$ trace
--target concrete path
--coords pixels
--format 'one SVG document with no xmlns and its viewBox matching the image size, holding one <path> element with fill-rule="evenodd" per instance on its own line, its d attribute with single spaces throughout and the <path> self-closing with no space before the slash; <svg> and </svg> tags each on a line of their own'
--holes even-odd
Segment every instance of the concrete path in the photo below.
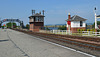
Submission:
<svg viewBox="0 0 100 57">
<path fill-rule="evenodd" d="M 0 29 L 0 57 L 90 57 L 90 56 L 85 55 L 71 50 L 60 47 L 49 43 L 44 41 L 42 41 L 33 36 L 28 35 L 23 33 L 8 29 L 2 29 L 4 30 Z"/>
</svg>

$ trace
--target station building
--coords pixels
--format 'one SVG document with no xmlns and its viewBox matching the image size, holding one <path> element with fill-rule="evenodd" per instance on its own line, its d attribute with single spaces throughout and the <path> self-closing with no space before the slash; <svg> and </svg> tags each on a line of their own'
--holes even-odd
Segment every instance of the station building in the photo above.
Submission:
<svg viewBox="0 0 100 57">
<path fill-rule="evenodd" d="M 44 19 L 45 15 L 44 17 L 44 10 L 43 12 L 43 16 L 40 11 L 40 13 L 36 13 L 34 12 L 36 11 L 32 12 L 32 16 L 29 16 L 29 20 L 30 26 L 29 30 L 36 32 L 38 32 L 43 26 L 44 28 Z"/>
<path fill-rule="evenodd" d="M 84 29 L 85 31 L 86 27 L 86 23 L 84 22 L 88 19 L 85 19 L 77 15 L 75 15 L 71 17 L 70 12 L 68 15 L 68 19 L 64 21 L 67 21 L 67 27 L 66 25 L 67 29 L 68 30 L 69 30 L 73 32 L 77 32 L 77 29 Z"/>
</svg>

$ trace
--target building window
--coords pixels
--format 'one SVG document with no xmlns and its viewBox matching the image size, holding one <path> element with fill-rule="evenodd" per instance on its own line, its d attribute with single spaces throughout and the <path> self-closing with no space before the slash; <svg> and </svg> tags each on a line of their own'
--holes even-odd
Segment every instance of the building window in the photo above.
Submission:
<svg viewBox="0 0 100 57">
<path fill-rule="evenodd" d="M 36 17 L 35 22 L 38 22 L 38 17 Z"/>
<path fill-rule="evenodd" d="M 34 22 L 34 20 L 32 19 L 30 19 L 30 22 Z"/>
<path fill-rule="evenodd" d="M 81 20 L 80 22 L 80 27 L 82 27 L 83 26 L 83 22 Z"/>
<path fill-rule="evenodd" d="M 40 17 L 39 20 L 39 22 L 43 22 L 43 17 Z"/>
<path fill-rule="evenodd" d="M 43 17 L 36 17 L 35 22 L 43 22 Z"/>
</svg>

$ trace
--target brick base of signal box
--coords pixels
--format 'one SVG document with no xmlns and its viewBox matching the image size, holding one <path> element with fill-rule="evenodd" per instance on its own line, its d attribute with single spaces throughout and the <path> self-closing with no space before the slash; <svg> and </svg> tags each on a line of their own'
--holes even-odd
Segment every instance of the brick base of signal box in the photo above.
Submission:
<svg viewBox="0 0 100 57">
<path fill-rule="evenodd" d="M 40 32 L 38 31 L 42 28 L 41 27 L 45 26 L 43 24 L 43 22 L 37 22 L 39 23 L 35 22 L 34 23 L 30 23 L 30 29 L 28 29 L 34 32 Z"/>
<path fill-rule="evenodd" d="M 84 29 L 85 30 L 87 28 L 83 27 L 78 27 L 76 28 L 71 28 L 72 33 L 77 33 L 77 29 Z M 68 28 L 67 27 L 67 29 L 68 29 Z"/>
</svg>

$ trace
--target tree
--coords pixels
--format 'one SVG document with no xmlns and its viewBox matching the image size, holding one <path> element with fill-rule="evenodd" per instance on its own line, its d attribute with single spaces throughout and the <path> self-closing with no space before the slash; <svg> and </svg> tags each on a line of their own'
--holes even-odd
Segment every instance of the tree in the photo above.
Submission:
<svg viewBox="0 0 100 57">
<path fill-rule="evenodd" d="M 46 30 L 50 30 L 47 26 L 46 29 Z"/>
<path fill-rule="evenodd" d="M 13 28 L 16 28 L 17 26 L 17 24 L 15 23 L 13 23 Z"/>
<path fill-rule="evenodd" d="M 97 25 L 100 25 L 100 21 L 97 21 Z M 95 28 L 95 21 L 94 24 L 93 23 L 92 27 Z"/>
<path fill-rule="evenodd" d="M 4 29 L 4 26 L 2 26 L 2 29 Z"/>
<path fill-rule="evenodd" d="M 13 24 L 13 28 L 16 28 L 17 27 L 16 23 L 12 23 L 10 22 L 6 24 L 7 28 L 12 28 L 12 24 Z"/>
<path fill-rule="evenodd" d="M 29 29 L 29 24 L 26 24 L 26 28 Z"/>
<path fill-rule="evenodd" d="M 66 30 L 66 26 L 62 26 L 62 27 L 57 28 L 60 30 Z"/>
</svg>

